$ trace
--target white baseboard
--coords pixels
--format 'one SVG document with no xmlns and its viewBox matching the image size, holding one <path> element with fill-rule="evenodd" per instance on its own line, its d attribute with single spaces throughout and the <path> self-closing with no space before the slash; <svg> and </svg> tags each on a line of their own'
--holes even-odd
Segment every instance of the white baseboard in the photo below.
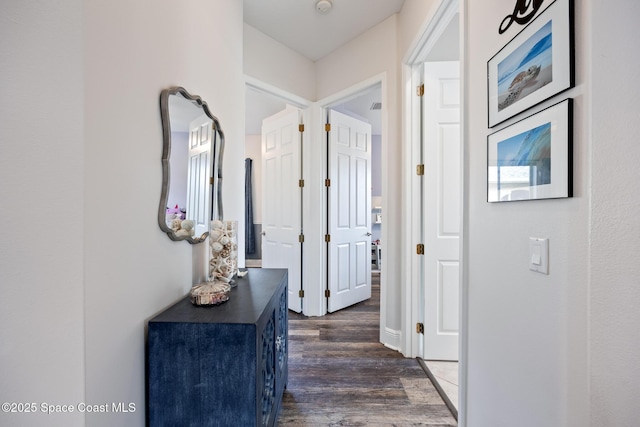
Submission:
<svg viewBox="0 0 640 427">
<path fill-rule="evenodd" d="M 380 339 L 382 344 L 391 349 L 402 353 L 402 349 L 400 344 L 401 340 L 401 336 L 400 331 L 389 329 L 391 328 L 384 328 L 384 330 L 381 330 L 381 334 Z"/>
</svg>

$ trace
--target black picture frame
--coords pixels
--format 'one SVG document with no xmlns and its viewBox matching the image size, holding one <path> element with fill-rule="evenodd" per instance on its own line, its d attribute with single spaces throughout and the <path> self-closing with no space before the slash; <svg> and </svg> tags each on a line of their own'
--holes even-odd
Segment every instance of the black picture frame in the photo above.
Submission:
<svg viewBox="0 0 640 427">
<path fill-rule="evenodd" d="M 489 135 L 487 139 L 487 202 L 505 202 L 525 200 L 551 199 L 572 197 L 573 175 L 572 149 L 573 145 L 573 100 L 569 98 Z"/>
<path fill-rule="evenodd" d="M 487 62 L 488 106 L 488 126 L 491 128 L 548 99 L 570 88 L 575 86 L 574 25 L 573 0 L 556 0 L 533 20 Z"/>
</svg>

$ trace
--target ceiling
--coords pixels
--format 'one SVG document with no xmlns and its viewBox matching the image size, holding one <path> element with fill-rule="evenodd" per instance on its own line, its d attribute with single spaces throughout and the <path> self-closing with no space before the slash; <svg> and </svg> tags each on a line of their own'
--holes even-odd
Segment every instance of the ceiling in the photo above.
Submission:
<svg viewBox="0 0 640 427">
<path fill-rule="evenodd" d="M 401 10 L 405 0 L 331 0 L 332 8 L 325 14 L 319 13 L 316 9 L 317 0 L 244 0 L 244 22 L 314 62 L 320 59 Z M 246 134 L 261 134 L 262 120 L 284 109 L 287 105 L 282 99 L 247 86 L 246 95 Z M 331 108 L 362 119 L 372 124 L 372 134 L 380 134 L 381 110 L 371 110 L 371 104 L 381 101 L 381 88 L 378 86 L 342 104 Z M 456 16 L 450 23 L 428 55 L 427 61 L 449 61 L 458 59 L 459 33 L 458 20 Z"/>
<path fill-rule="evenodd" d="M 326 14 L 319 13 L 316 9 L 317 0 L 243 0 L 244 8 L 244 22 L 293 50 L 313 61 L 320 59 L 392 15 L 400 11 L 405 0 L 329 0 L 333 6 Z"/>
<path fill-rule="evenodd" d="M 331 0 L 332 7 L 326 14 L 319 13 L 316 9 L 317 0 L 244 0 L 244 22 L 312 61 L 320 59 L 401 10 L 405 0 Z M 246 134 L 261 134 L 262 119 L 283 110 L 286 105 L 282 99 L 248 87 L 246 91 Z M 380 134 L 380 109 L 371 109 L 372 104 L 381 101 L 381 89 L 377 87 L 334 108 L 340 111 L 357 116 L 372 124 L 372 134 Z"/>
</svg>

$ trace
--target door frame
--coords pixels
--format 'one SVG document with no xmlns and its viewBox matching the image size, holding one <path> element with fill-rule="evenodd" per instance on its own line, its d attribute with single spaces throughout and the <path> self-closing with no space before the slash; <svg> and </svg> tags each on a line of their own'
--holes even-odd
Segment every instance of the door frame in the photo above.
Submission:
<svg viewBox="0 0 640 427">
<path fill-rule="evenodd" d="M 387 202 L 389 175 L 389 169 L 384 160 L 388 158 L 389 142 L 388 108 L 389 104 L 387 76 L 384 72 L 373 76 L 336 93 L 317 102 L 316 116 L 320 120 L 314 120 L 313 123 L 325 123 L 326 118 L 328 110 L 375 87 L 380 85 L 382 109 L 381 114 L 381 154 L 383 161 L 381 170 L 382 180 L 382 208 L 384 213 Z M 388 291 L 388 269 L 382 268 L 380 275 L 380 314 L 379 341 L 391 349 L 400 350 L 402 332 L 387 327 L 387 302 L 389 298 Z M 328 160 L 326 150 L 326 135 L 323 128 L 319 129 L 323 144 L 319 147 L 322 151 L 321 155 L 323 160 L 322 165 L 323 180 Z M 387 264 L 400 263 L 401 256 L 387 252 L 384 259 Z M 326 221 L 327 199 L 323 190 L 322 203 L 323 221 L 322 226 L 324 231 Z M 327 305 L 323 287 L 320 291 L 322 299 L 321 315 L 327 314 Z M 389 227 L 382 226 L 381 237 L 382 242 L 389 242 Z M 322 255 L 323 265 L 327 264 L 326 246 Z M 326 269 L 322 269 L 322 282 L 326 284 Z"/>
<path fill-rule="evenodd" d="M 316 102 L 310 101 L 252 77 L 245 75 L 245 86 L 263 93 L 281 98 L 284 101 L 304 110 L 305 136 L 306 145 L 303 151 L 303 178 L 305 182 L 305 193 L 303 197 L 303 222 L 305 230 L 324 230 L 326 219 L 325 215 L 327 203 L 324 185 L 311 184 L 324 182 L 327 160 L 326 151 L 323 142 L 326 137 L 324 126 L 328 109 L 360 94 L 378 85 L 381 87 L 381 100 L 383 107 L 381 117 L 381 141 L 382 159 L 388 158 L 389 143 L 388 106 L 388 86 L 386 73 L 380 73 Z M 324 295 L 324 285 L 326 281 L 326 248 L 322 233 L 306 233 L 303 254 L 303 279 L 305 283 L 305 295 L 303 303 L 303 313 L 308 316 L 324 316 L 327 312 L 327 304 Z M 402 332 L 386 327 L 387 320 L 388 279 L 384 267 L 381 272 L 380 341 L 389 348 L 401 350 Z M 382 176 L 382 206 L 384 210 L 388 193 L 389 169 L 383 159 Z M 386 263 L 400 263 L 401 256 L 387 252 Z M 389 241 L 389 228 L 382 226 L 381 241 Z M 319 210 L 317 200 L 323 201 Z M 320 157 L 323 162 L 317 162 Z"/>
<path fill-rule="evenodd" d="M 421 223 L 423 232 L 424 254 L 420 258 L 423 262 L 423 283 L 424 291 L 422 300 L 424 329 L 422 351 L 421 357 L 426 360 L 442 360 L 459 361 L 459 324 L 454 337 L 439 328 L 445 326 L 445 320 L 441 315 L 450 314 L 449 309 L 457 312 L 455 322 L 459 322 L 460 252 L 460 230 L 462 207 L 460 203 L 462 198 L 461 189 L 462 163 L 460 109 L 461 100 L 459 91 L 457 114 L 441 107 L 438 98 L 445 94 L 444 88 L 439 87 L 442 79 L 456 78 L 459 90 L 460 80 L 459 76 L 460 66 L 459 59 L 449 61 L 431 61 L 422 63 L 422 80 L 425 96 L 421 97 L 423 109 L 423 134 L 421 138 L 423 153 L 424 174 L 421 178 L 422 187 L 423 219 Z M 440 210 L 447 207 L 443 194 L 449 191 L 460 192 L 456 198 L 455 214 L 459 216 L 447 231 L 443 216 L 454 215 L 453 211 Z M 444 128 L 440 131 L 437 125 L 440 120 L 455 119 L 458 127 L 454 137 L 458 141 L 446 140 Z M 444 297 L 447 291 L 451 291 L 456 288 L 457 297 L 444 307 Z M 443 189 L 439 184 L 445 184 L 446 176 L 459 181 L 454 188 Z M 452 282 L 445 282 L 445 271 L 448 267 L 457 269 Z M 445 152 L 455 149 L 459 151 L 456 156 L 445 160 Z M 454 235 L 439 235 L 440 232 L 454 232 L 455 226 L 455 245 L 450 238 Z M 455 171 L 455 175 L 449 175 L 448 171 Z"/>
<path fill-rule="evenodd" d="M 303 134 L 304 148 L 302 152 L 302 177 L 306 184 L 322 179 L 322 173 L 321 166 L 310 160 L 318 158 L 319 152 L 315 153 L 314 147 L 318 145 L 319 124 L 320 116 L 314 103 L 306 99 L 255 78 L 245 75 L 245 87 L 280 99 L 285 103 L 301 109 L 305 126 Z M 304 283 L 305 295 L 302 303 L 303 313 L 308 316 L 320 316 L 318 307 L 321 306 L 324 296 L 321 286 L 322 282 L 320 274 L 323 270 L 316 261 L 322 256 L 322 245 L 324 241 L 320 235 L 316 236 L 311 233 L 306 233 L 303 245 L 302 278 Z M 322 223 L 317 214 L 317 204 L 313 205 L 311 201 L 322 197 L 320 190 L 311 185 L 305 185 L 302 200 L 303 210 L 302 215 L 303 233 L 307 230 L 315 230 L 322 229 Z"/>
<path fill-rule="evenodd" d="M 333 313 L 355 304 L 370 299 L 372 294 L 371 256 L 372 216 L 371 190 L 372 182 L 371 170 L 372 162 L 372 124 L 345 112 L 330 108 L 327 112 L 331 129 L 326 140 L 327 153 L 331 163 L 326 178 L 332 183 L 325 193 L 330 201 L 326 214 L 328 219 L 325 234 L 331 237 L 325 246 L 327 251 L 327 272 L 329 273 L 326 288 L 330 293 L 330 298 L 327 298 L 327 311 Z M 341 169 L 336 163 L 340 157 L 339 152 L 348 157 L 347 180 L 348 188 L 347 193 L 351 193 L 348 202 L 349 223 L 348 231 L 337 226 L 340 215 L 340 192 L 345 182 L 339 178 Z M 354 205 L 354 195 L 356 200 L 364 193 L 366 210 L 364 219 L 365 225 L 350 222 L 357 218 L 358 209 Z M 365 188 L 356 189 L 359 160 L 366 161 Z M 340 269 L 339 247 L 345 244 L 349 247 L 347 260 L 348 268 L 343 263 Z M 339 127 L 348 125 L 348 146 L 341 146 Z M 362 149 L 354 147 L 352 139 L 355 135 L 357 144 L 357 136 L 362 134 L 366 135 L 364 154 Z M 341 293 L 339 289 L 341 273 L 347 272 L 348 291 Z M 357 247 L 361 245 L 365 228 L 367 234 L 363 257 L 359 259 Z M 358 281 L 358 273 L 362 264 L 363 262 L 365 274 L 359 277 L 366 282 Z"/>
<path fill-rule="evenodd" d="M 459 390 L 458 425 L 462 427 L 466 426 L 468 338 L 468 278 L 466 233 L 468 220 L 467 194 L 468 190 L 466 144 L 468 132 L 466 99 L 468 99 L 466 80 L 467 75 L 465 34 L 466 22 L 466 2 L 457 0 L 441 0 L 438 8 L 417 38 L 402 62 L 402 75 L 404 91 L 403 107 L 404 161 L 405 165 L 404 222 L 408 224 L 404 240 L 409 246 L 409 256 L 405 257 L 403 267 L 409 279 L 410 286 L 404 289 L 402 304 L 405 309 L 402 321 L 404 354 L 409 357 L 419 357 L 423 355 L 422 340 L 415 330 L 415 324 L 425 317 L 418 302 L 423 300 L 423 260 L 415 251 L 416 245 L 422 241 L 421 207 L 420 199 L 421 191 L 420 180 L 415 173 L 417 160 L 421 158 L 421 99 L 415 95 L 416 88 L 421 81 L 423 63 L 453 17 L 458 14 L 460 22 L 460 44 L 459 49 L 461 108 L 460 113 L 462 146 L 461 207 L 460 293 Z"/>
<path fill-rule="evenodd" d="M 299 238 L 303 227 L 301 206 L 304 188 L 300 188 L 299 183 L 302 171 L 302 145 L 304 141 L 299 129 L 302 119 L 302 109 L 287 104 L 284 109 L 272 115 L 262 119 L 262 136 L 261 140 L 262 156 L 260 160 L 262 171 L 261 177 L 262 201 L 262 237 L 261 241 L 262 267 L 288 268 L 288 309 L 301 314 L 303 307 L 300 291 L 304 292 L 304 286 L 302 264 L 303 242 Z M 280 171 L 285 173 L 286 168 L 283 156 L 292 155 L 295 166 L 287 182 L 281 181 Z M 294 214 L 290 218 L 293 228 L 283 227 L 282 219 L 287 217 L 287 212 L 279 207 L 288 205 Z M 288 195 L 294 199 L 285 203 L 284 195 Z M 280 184 L 284 185 L 282 189 L 272 189 Z M 277 211 L 277 219 L 269 214 Z M 286 144 L 286 137 L 291 137 L 290 144 Z M 269 159 L 275 162 L 268 167 Z M 269 142 L 272 137 L 273 144 L 270 148 Z M 285 128 L 290 132 L 284 133 Z M 287 249 L 290 243 L 291 248 Z"/>
</svg>

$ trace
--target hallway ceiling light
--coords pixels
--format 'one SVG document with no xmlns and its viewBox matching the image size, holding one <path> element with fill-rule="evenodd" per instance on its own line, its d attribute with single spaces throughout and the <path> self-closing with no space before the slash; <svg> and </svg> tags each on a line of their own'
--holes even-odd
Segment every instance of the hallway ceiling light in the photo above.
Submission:
<svg viewBox="0 0 640 427">
<path fill-rule="evenodd" d="M 332 8 L 332 4 L 330 0 L 319 0 L 316 4 L 316 8 L 318 12 L 324 14 L 328 13 L 331 9 Z"/>
</svg>

